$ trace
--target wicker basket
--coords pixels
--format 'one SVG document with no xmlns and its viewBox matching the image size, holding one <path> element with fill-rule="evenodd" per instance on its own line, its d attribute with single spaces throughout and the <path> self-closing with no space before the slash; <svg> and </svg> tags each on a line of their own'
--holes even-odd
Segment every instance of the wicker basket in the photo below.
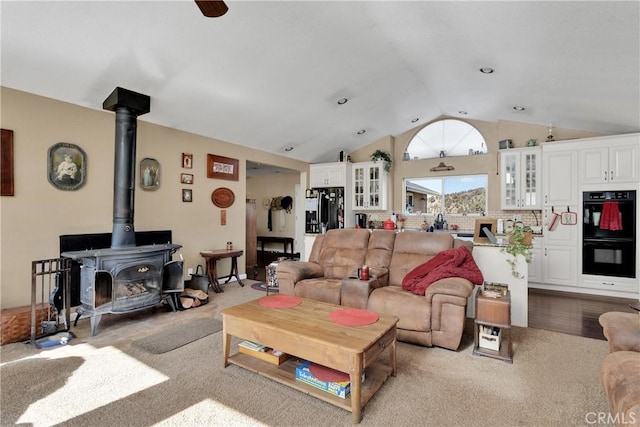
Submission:
<svg viewBox="0 0 640 427">
<path fill-rule="evenodd" d="M 31 339 L 31 306 L 26 306 L 1 310 L 1 337 L 0 345 L 2 345 Z M 49 304 L 41 304 L 36 307 L 36 335 L 42 334 L 42 321 L 48 319 L 51 314 Z"/>
</svg>

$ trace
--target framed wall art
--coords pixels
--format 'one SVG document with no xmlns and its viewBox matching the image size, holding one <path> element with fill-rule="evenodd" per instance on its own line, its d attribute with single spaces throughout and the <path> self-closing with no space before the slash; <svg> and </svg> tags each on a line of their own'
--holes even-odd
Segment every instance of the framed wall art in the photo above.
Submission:
<svg viewBox="0 0 640 427">
<path fill-rule="evenodd" d="M 189 153 L 182 153 L 182 167 L 186 169 L 192 169 L 193 154 Z"/>
<path fill-rule="evenodd" d="M 182 201 L 185 202 L 192 202 L 192 190 L 190 189 L 182 189 Z"/>
<path fill-rule="evenodd" d="M 193 184 L 194 176 L 193 174 L 181 173 L 180 180 L 181 183 L 184 184 Z"/>
<path fill-rule="evenodd" d="M 60 142 L 50 147 L 48 151 L 48 181 L 55 187 L 61 190 L 77 190 L 85 184 L 87 163 L 85 152 L 79 146 L 69 143 Z"/>
<path fill-rule="evenodd" d="M 235 159 L 211 154 L 207 154 L 207 177 L 227 180 L 238 181 L 238 160 Z"/>
<path fill-rule="evenodd" d="M 13 138 L 13 130 L 1 129 L 0 154 L 0 196 L 14 196 L 14 169 Z"/>
<path fill-rule="evenodd" d="M 153 191 L 157 190 L 160 186 L 160 166 L 159 162 L 155 159 L 149 158 L 145 158 L 141 160 L 139 173 L 140 179 L 140 185 L 143 190 L 149 191 Z"/>
</svg>

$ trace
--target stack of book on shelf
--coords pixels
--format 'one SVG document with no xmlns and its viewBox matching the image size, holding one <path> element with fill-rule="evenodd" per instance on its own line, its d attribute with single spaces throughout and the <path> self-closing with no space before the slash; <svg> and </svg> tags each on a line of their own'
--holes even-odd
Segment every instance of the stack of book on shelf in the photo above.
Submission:
<svg viewBox="0 0 640 427">
<path fill-rule="evenodd" d="M 482 286 L 482 295 L 488 297 L 495 298 L 499 298 L 508 295 L 508 285 L 503 283 L 484 282 Z"/>
<path fill-rule="evenodd" d="M 339 381 L 337 382 L 325 381 L 315 376 L 310 369 L 311 362 L 306 361 L 296 367 L 296 380 L 303 382 L 324 391 L 343 399 L 350 395 L 350 381 Z M 362 380 L 364 383 L 365 375 L 363 371 L 362 376 Z"/>
<path fill-rule="evenodd" d="M 270 348 L 261 344 L 246 340 L 238 343 L 238 349 L 240 353 L 246 354 L 276 365 L 280 365 L 289 358 L 289 355 L 275 349 Z"/>
<path fill-rule="evenodd" d="M 496 351 L 499 351 L 502 332 L 500 328 L 491 326 L 483 325 L 479 325 L 479 338 L 478 345 L 481 347 Z"/>
</svg>

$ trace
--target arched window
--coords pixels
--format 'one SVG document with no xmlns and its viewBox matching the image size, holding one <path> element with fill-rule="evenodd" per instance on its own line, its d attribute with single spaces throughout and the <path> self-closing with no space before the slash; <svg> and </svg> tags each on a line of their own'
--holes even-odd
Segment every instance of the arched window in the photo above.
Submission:
<svg viewBox="0 0 640 427">
<path fill-rule="evenodd" d="M 404 155 L 404 160 L 414 160 L 444 157 L 474 155 L 487 153 L 487 147 L 484 139 L 478 130 L 471 125 L 463 121 L 454 119 L 445 119 L 430 124 L 425 127 L 416 134 L 409 143 Z"/>
</svg>

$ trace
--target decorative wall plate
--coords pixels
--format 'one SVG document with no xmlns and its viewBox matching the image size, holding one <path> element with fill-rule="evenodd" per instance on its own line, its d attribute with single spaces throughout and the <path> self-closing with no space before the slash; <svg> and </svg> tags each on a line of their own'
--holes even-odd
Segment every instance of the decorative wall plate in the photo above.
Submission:
<svg viewBox="0 0 640 427">
<path fill-rule="evenodd" d="M 216 189 L 212 192 L 211 199 L 214 205 L 220 208 L 228 208 L 233 204 L 235 200 L 235 196 L 233 192 L 228 188 L 221 187 Z"/>
</svg>

